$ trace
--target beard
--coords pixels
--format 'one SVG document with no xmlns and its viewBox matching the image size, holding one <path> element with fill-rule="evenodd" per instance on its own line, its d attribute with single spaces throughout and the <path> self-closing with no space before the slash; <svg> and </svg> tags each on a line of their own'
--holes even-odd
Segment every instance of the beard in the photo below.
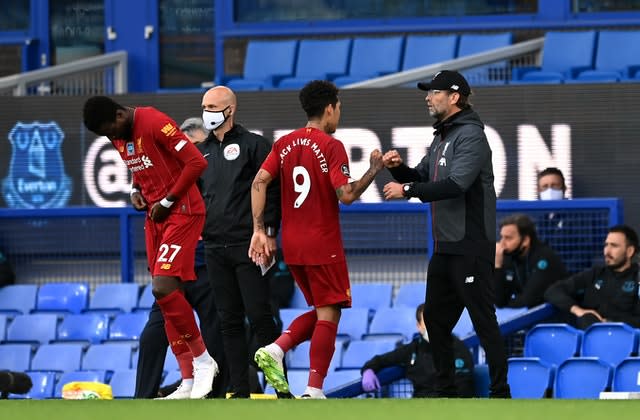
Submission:
<svg viewBox="0 0 640 420">
<path fill-rule="evenodd" d="M 625 258 L 622 258 L 617 260 L 613 257 L 609 257 L 611 261 L 611 262 L 606 264 L 608 268 L 613 269 L 611 270 L 615 271 L 621 268 L 626 265 L 627 261 Z"/>
</svg>

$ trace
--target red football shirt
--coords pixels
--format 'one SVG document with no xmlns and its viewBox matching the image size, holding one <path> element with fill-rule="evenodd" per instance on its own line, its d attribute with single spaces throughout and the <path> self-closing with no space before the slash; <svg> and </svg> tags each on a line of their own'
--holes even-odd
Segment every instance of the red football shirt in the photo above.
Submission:
<svg viewBox="0 0 640 420">
<path fill-rule="evenodd" d="M 274 178 L 280 178 L 282 207 L 282 240 L 286 264 L 307 265 L 329 264 L 345 260 L 339 220 L 339 209 L 336 188 L 349 183 L 349 162 L 343 143 L 320 130 L 313 128 L 301 128 L 282 137 L 274 143 L 273 147 L 262 166 Z"/>
<path fill-rule="evenodd" d="M 198 150 L 178 128 L 175 122 L 165 114 L 152 107 L 136 107 L 135 112 L 131 140 L 116 139 L 112 141 L 127 166 L 133 175 L 133 184 L 138 185 L 150 208 L 171 193 L 180 197 L 171 208 L 173 212 L 179 212 L 185 214 L 205 214 L 205 208 L 203 200 L 195 182 L 206 166 L 206 161 Z"/>
</svg>

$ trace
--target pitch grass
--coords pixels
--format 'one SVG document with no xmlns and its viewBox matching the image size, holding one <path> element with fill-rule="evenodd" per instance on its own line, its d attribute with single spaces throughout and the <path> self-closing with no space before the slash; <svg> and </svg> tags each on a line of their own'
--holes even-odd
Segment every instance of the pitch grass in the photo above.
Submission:
<svg viewBox="0 0 640 420">
<path fill-rule="evenodd" d="M 141 400 L 83 401 L 43 400 L 0 400 L 0 419 L 5 420 L 146 420 L 172 419 L 261 420 L 375 420 L 379 419 L 392 420 L 483 420 L 527 420 L 531 419 L 542 420 L 560 419 L 565 420 L 620 420 L 640 418 L 640 401 L 620 400 L 495 400 L 479 399 L 459 400 L 437 399 L 342 399 L 337 400 L 221 400 L 165 401 Z"/>
</svg>

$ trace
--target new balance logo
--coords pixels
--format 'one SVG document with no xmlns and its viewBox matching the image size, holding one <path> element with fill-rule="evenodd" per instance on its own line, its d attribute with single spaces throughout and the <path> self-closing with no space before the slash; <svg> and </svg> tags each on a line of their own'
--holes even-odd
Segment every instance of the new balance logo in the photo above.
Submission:
<svg viewBox="0 0 640 420">
<path fill-rule="evenodd" d="M 467 284 L 469 283 L 473 283 L 474 281 L 474 276 L 467 276 L 465 279 L 465 283 Z"/>
</svg>

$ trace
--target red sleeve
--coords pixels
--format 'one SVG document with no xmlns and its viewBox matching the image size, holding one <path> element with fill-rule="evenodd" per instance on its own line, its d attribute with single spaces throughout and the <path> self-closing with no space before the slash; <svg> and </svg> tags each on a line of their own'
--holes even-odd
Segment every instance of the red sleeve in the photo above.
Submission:
<svg viewBox="0 0 640 420">
<path fill-rule="evenodd" d="M 348 184 L 350 176 L 349 161 L 343 143 L 335 139 L 331 143 L 331 154 L 329 157 L 329 166 L 331 181 L 334 188 L 336 189 L 344 185 Z"/>
<path fill-rule="evenodd" d="M 167 149 L 175 158 L 181 162 L 182 170 L 174 185 L 170 190 L 169 194 L 173 195 L 180 198 L 194 185 L 207 166 L 207 162 L 200 151 L 189 141 L 185 134 L 180 131 L 174 121 L 165 114 L 158 112 L 159 116 L 156 120 L 156 124 L 154 128 L 156 135 L 156 139 L 167 148 Z"/>
<path fill-rule="evenodd" d="M 279 174 L 279 167 L 280 167 L 277 153 L 275 153 L 275 145 L 274 145 L 262 164 L 261 169 L 263 169 L 269 173 L 273 179 L 278 178 Z"/>
</svg>

